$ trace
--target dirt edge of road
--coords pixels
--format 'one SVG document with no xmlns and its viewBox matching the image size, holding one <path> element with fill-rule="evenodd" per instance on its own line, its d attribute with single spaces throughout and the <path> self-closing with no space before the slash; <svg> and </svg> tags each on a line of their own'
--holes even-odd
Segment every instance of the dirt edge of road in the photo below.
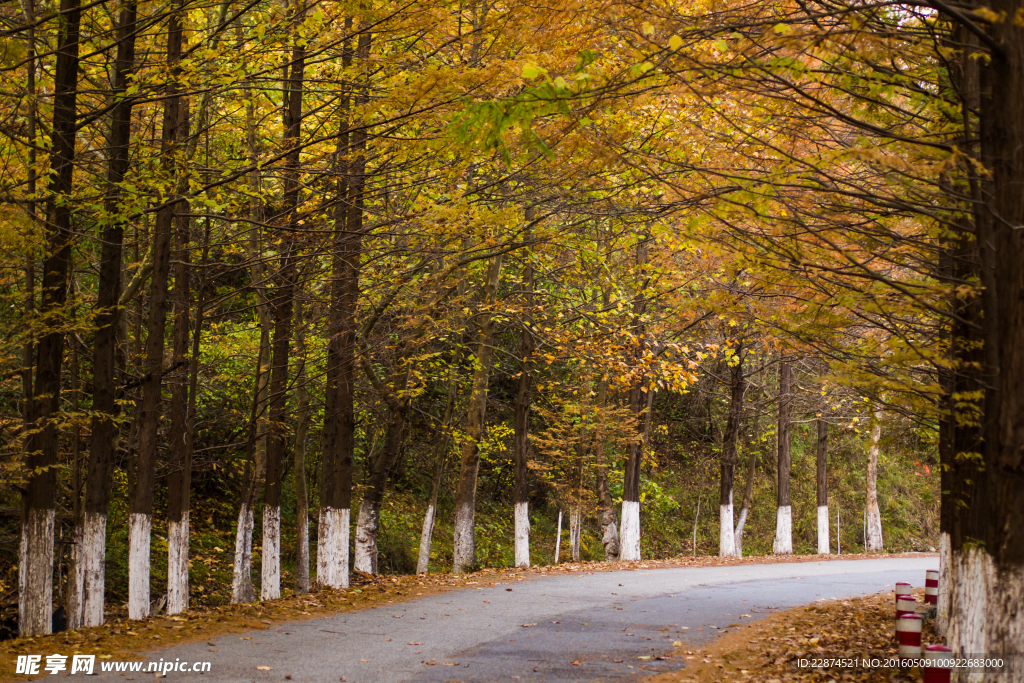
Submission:
<svg viewBox="0 0 1024 683">
<path fill-rule="evenodd" d="M 196 609 L 177 616 L 158 615 L 143 621 L 128 621 L 124 607 L 108 611 L 104 626 L 29 638 L 17 638 L 0 643 L 0 683 L 25 679 L 15 674 L 17 654 L 67 654 L 69 663 L 73 654 L 94 654 L 99 659 L 122 661 L 144 659 L 147 653 L 190 642 L 211 641 L 220 636 L 267 628 L 285 622 L 325 617 L 356 610 L 369 609 L 458 589 L 469 590 L 564 574 L 645 570 L 662 568 L 723 566 L 909 557 L 931 557 L 933 553 L 906 553 L 889 555 L 850 555 L 834 556 L 804 555 L 731 558 L 685 556 L 671 559 L 633 562 L 600 562 L 570 563 L 521 569 L 486 569 L 466 574 L 390 575 L 376 576 L 355 573 L 349 589 L 323 589 L 304 595 L 287 594 L 279 600 Z"/>
<path fill-rule="evenodd" d="M 687 662 L 684 668 L 642 679 L 642 683 L 743 683 L 747 681 L 762 683 L 845 681 L 864 683 L 916 683 L 922 680 L 919 670 L 902 671 L 880 665 L 897 653 L 894 637 L 895 604 L 893 592 L 845 600 L 825 601 L 774 613 L 761 620 L 746 625 L 730 624 L 727 633 L 711 644 L 695 646 L 679 641 L 671 658 Z M 928 619 L 922 637 L 924 645 L 943 642 L 933 631 L 934 621 Z M 849 666 L 849 659 L 876 660 L 879 666 Z M 810 666 L 828 659 L 845 659 L 844 666 Z M 917 590 L 918 603 L 923 602 L 923 590 Z"/>
</svg>

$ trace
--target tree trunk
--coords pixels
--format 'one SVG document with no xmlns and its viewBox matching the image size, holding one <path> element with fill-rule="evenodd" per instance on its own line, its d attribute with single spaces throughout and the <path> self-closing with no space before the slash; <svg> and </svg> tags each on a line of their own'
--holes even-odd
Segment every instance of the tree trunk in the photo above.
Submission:
<svg viewBox="0 0 1024 683">
<path fill-rule="evenodd" d="M 178 367 L 176 381 L 171 382 L 170 427 L 168 442 L 168 561 L 167 614 L 172 615 L 186 611 L 188 606 L 189 503 L 192 460 L 188 419 L 188 381 L 191 376 L 188 359 L 190 312 L 190 269 L 191 218 L 189 202 L 183 201 L 177 205 L 175 221 L 176 233 L 176 245 L 173 298 L 174 330 L 172 341 L 172 367 Z M 189 99 L 182 96 L 179 108 L 179 139 L 183 141 L 188 138 L 190 125 Z"/>
<path fill-rule="evenodd" d="M 628 445 L 623 485 L 623 497 L 621 517 L 620 559 L 627 561 L 637 561 L 641 559 L 640 548 L 640 476 L 643 447 L 642 436 L 645 430 L 641 417 L 645 395 L 648 389 L 644 384 L 644 376 L 642 372 L 639 377 L 634 380 L 629 393 L 629 406 L 637 422 L 637 439 Z M 633 334 L 635 347 L 634 358 L 637 364 L 643 358 L 645 346 L 645 329 L 643 319 L 647 304 L 645 295 L 648 236 L 644 235 L 638 243 L 636 259 L 641 274 L 633 304 Z"/>
<path fill-rule="evenodd" d="M 559 563 L 562 523 L 562 510 L 559 508 L 556 530 L 556 542 L 554 554 L 554 564 L 556 565 Z"/>
<path fill-rule="evenodd" d="M 35 0 L 27 0 L 24 4 L 25 10 L 27 53 L 27 77 L 26 88 L 28 100 L 27 127 L 27 139 L 32 143 L 28 149 L 28 164 L 25 190 L 28 197 L 26 208 L 30 223 L 35 229 L 38 218 L 36 193 L 37 189 L 37 123 L 38 111 L 36 77 L 37 67 L 35 28 Z M 23 452 L 32 453 L 33 388 L 33 370 L 35 354 L 35 341 L 30 334 L 22 347 L 22 365 L 21 370 L 22 388 Z M 25 318 L 31 317 L 35 312 L 35 273 L 36 255 L 30 251 L 25 258 Z"/>
<path fill-rule="evenodd" d="M 458 389 L 458 372 L 453 366 L 450 373 L 448 394 L 445 409 L 435 442 L 433 457 L 434 466 L 427 509 L 422 527 L 417 566 L 417 574 L 423 574 L 428 572 L 433 528 L 436 516 L 437 500 L 445 466 L 451 435 L 451 430 Z"/>
<path fill-rule="evenodd" d="M 606 561 L 618 561 L 620 549 L 618 531 L 618 522 L 610 490 L 608 478 L 608 466 L 604 425 L 604 410 L 607 404 L 608 379 L 603 376 L 599 383 L 597 400 L 600 412 L 597 427 L 595 446 L 595 478 L 602 535 L 602 543 L 604 548 Z"/>
<path fill-rule="evenodd" d="M 27 485 L 22 494 L 21 531 L 19 554 L 19 633 L 24 637 L 51 633 L 54 525 L 59 438 L 54 422 L 60 410 L 61 369 L 64 347 L 64 333 L 60 318 L 66 301 L 72 242 L 71 215 L 75 145 L 79 35 L 81 13 L 79 0 L 60 0 L 61 20 L 54 79 L 51 171 L 46 215 L 47 255 L 44 261 L 40 318 L 52 320 L 54 329 L 45 332 L 39 341 L 34 393 L 32 423 L 39 431 L 30 441 L 32 450 L 26 451 L 25 464 L 29 473 Z"/>
<path fill-rule="evenodd" d="M 819 554 L 830 554 L 829 519 L 827 492 L 827 435 L 828 431 L 827 424 L 822 418 L 816 421 L 817 428 L 816 457 L 817 530 L 817 548 Z"/>
<path fill-rule="evenodd" d="M 997 17 L 1008 17 L 988 23 L 988 33 L 1000 49 L 991 50 L 987 61 L 964 55 L 981 66 L 980 124 L 981 158 L 986 174 L 980 180 L 982 199 L 976 217 L 983 306 L 984 416 L 981 460 L 968 478 L 971 496 L 960 510 L 950 538 L 953 594 L 947 641 L 956 653 L 1013 653 L 1003 676 L 1007 680 L 1024 680 L 1024 657 L 1020 656 L 1024 633 L 1024 495 L 1024 350 L 1020 341 L 1024 338 L 1024 216 L 1024 160 L 1021 156 L 1024 143 L 1024 27 L 1018 19 L 1022 10 L 1021 0 L 996 0 L 988 5 Z"/>
<path fill-rule="evenodd" d="M 351 146 L 359 151 L 359 139 L 350 132 L 349 116 L 349 95 L 342 95 L 337 157 L 338 179 L 332 266 L 332 287 L 328 326 L 329 337 L 325 394 L 324 451 L 322 459 L 321 496 L 318 531 L 317 584 L 329 587 L 347 587 L 349 583 L 349 551 L 350 513 L 355 426 L 354 403 L 355 396 L 356 316 L 358 303 L 363 229 L 364 158 L 359 156 L 350 162 L 346 160 Z M 345 41 L 342 52 L 342 67 L 350 67 L 353 57 L 350 41 Z M 369 53 L 370 36 L 361 32 L 358 47 L 360 58 Z M 351 33 L 353 20 L 348 16 L 345 24 L 347 33 Z"/>
<path fill-rule="evenodd" d="M 167 84 L 164 105 L 161 151 L 162 168 L 174 189 L 157 213 L 153 234 L 153 270 L 151 278 L 150 307 L 147 329 L 145 378 L 142 385 L 143 394 L 140 415 L 139 449 L 133 493 L 130 504 L 129 527 L 129 618 L 135 620 L 148 618 L 150 611 L 150 543 L 159 429 L 161 418 L 161 394 L 163 374 L 164 331 L 167 314 L 167 295 L 174 219 L 181 206 L 176 200 L 181 188 L 182 169 L 177 166 L 177 152 L 188 132 L 180 129 L 184 120 L 180 113 L 181 96 L 173 78 L 178 72 L 183 40 L 182 24 L 183 3 L 169 15 L 167 34 L 167 63 L 172 71 L 172 78 Z"/>
<path fill-rule="evenodd" d="M 746 383 L 743 373 L 742 356 L 742 344 L 736 348 L 737 363 L 731 368 L 731 396 L 726 428 L 722 445 L 720 475 L 720 536 L 719 555 L 723 557 L 739 556 L 736 545 L 733 521 L 733 505 L 734 483 L 737 454 L 736 447 L 740 430 Z"/>
<path fill-rule="evenodd" d="M 866 494 L 866 534 L 865 551 L 871 553 L 881 552 L 883 548 L 882 527 L 877 495 L 878 460 L 881 431 L 882 411 L 876 411 L 873 416 L 870 436 L 871 440 L 868 453 L 868 460 Z"/>
<path fill-rule="evenodd" d="M 579 502 L 574 504 L 573 508 L 570 512 L 570 532 L 571 556 L 573 562 L 580 562 L 580 545 L 582 525 L 582 517 Z"/>
<path fill-rule="evenodd" d="M 130 122 L 134 98 L 122 98 L 134 69 L 137 5 L 134 1 L 124 4 L 119 18 L 118 45 L 112 88 L 116 104 L 113 110 L 109 145 L 108 182 L 103 204 L 109 222 L 104 226 L 100 258 L 93 360 L 93 415 L 91 421 L 90 455 L 86 473 L 84 508 L 75 533 L 76 546 L 73 585 L 67 613 L 69 630 L 100 625 L 104 622 L 106 521 L 110 503 L 114 461 L 119 430 L 116 420 L 120 413 L 117 388 L 117 344 L 125 219 L 121 212 L 121 185 L 129 165 Z"/>
<path fill-rule="evenodd" d="M 287 448 L 287 398 L 296 268 L 296 248 L 293 237 L 298 229 L 299 163 L 299 146 L 302 117 L 302 95 L 304 72 L 304 41 L 293 37 L 294 44 L 285 82 L 286 95 L 283 116 L 284 134 L 281 146 L 286 150 L 285 165 L 283 214 L 289 225 L 280 235 L 278 285 L 273 304 L 274 311 L 273 359 L 270 390 L 270 431 L 268 443 L 264 499 L 261 597 L 263 601 L 280 598 L 280 506 L 284 459 Z M 300 5 L 294 21 L 300 21 L 303 13 Z"/>
<path fill-rule="evenodd" d="M 460 573 L 472 570 L 476 563 L 475 544 L 475 510 L 477 477 L 480 463 L 479 442 L 484 433 L 486 400 L 493 353 L 494 319 L 489 310 L 496 296 L 503 257 L 499 255 L 490 259 L 480 305 L 487 311 L 481 315 L 479 338 L 470 396 L 465 420 L 464 439 L 461 450 L 461 463 L 456 500 L 453 573 Z"/>
<path fill-rule="evenodd" d="M 384 447 L 370 465 L 368 486 L 360 505 L 355 541 L 354 570 L 370 574 L 378 574 L 378 559 L 377 536 L 379 526 L 380 508 L 384 497 L 389 471 L 397 456 L 401 445 L 411 403 L 407 388 L 411 369 L 409 360 L 403 359 L 399 361 L 403 367 L 394 376 L 391 389 L 382 386 L 375 376 L 369 362 L 364 361 L 363 368 L 373 384 L 379 388 L 388 405 L 388 419 L 385 431 Z"/>
<path fill-rule="evenodd" d="M 527 312 L 523 317 L 520 341 L 521 366 L 514 411 L 514 440 L 513 465 L 515 476 L 514 505 L 514 566 L 526 568 L 530 566 L 530 549 L 529 534 L 530 530 L 528 497 L 529 493 L 528 477 L 530 392 L 532 383 L 532 357 L 535 345 L 531 328 L 534 303 L 534 272 L 531 253 L 527 250 L 524 255 L 523 288 L 523 304 Z M 535 207 L 528 207 L 525 212 L 526 227 L 523 240 L 529 244 L 532 239 L 531 225 L 535 216 Z"/>
<path fill-rule="evenodd" d="M 743 538 L 745 527 L 752 504 L 753 495 L 754 479 L 756 471 L 757 455 L 756 451 L 752 450 L 749 457 L 746 486 L 741 509 L 736 527 L 735 538 L 736 557 L 743 557 Z"/>
<path fill-rule="evenodd" d="M 779 374 L 779 407 L 777 437 L 778 441 L 777 474 L 777 515 L 774 554 L 792 554 L 792 517 L 790 492 L 791 442 L 791 429 L 792 369 L 790 363 L 784 360 L 780 363 Z"/>
<path fill-rule="evenodd" d="M 265 332 L 261 336 L 253 388 L 253 394 L 246 446 L 246 459 L 236 531 L 231 600 L 232 604 L 247 603 L 255 600 L 255 593 L 251 580 L 252 533 L 254 521 L 253 506 L 262 476 L 265 455 L 261 453 L 260 444 L 265 442 L 265 435 L 262 431 L 264 399 L 269 371 L 266 357 L 270 351 Z"/>
<path fill-rule="evenodd" d="M 514 443 L 513 464 L 515 476 L 514 507 L 514 555 L 515 567 L 530 567 L 530 547 L 529 534 L 530 530 L 528 497 L 529 423 L 531 377 L 532 365 L 530 358 L 533 352 L 533 340 L 527 319 L 522 332 L 520 352 L 522 357 L 520 374 L 516 398 L 514 418 Z M 532 281 L 532 268 L 527 265 L 527 274 L 524 279 Z"/>
<path fill-rule="evenodd" d="M 306 455 L 311 412 L 306 369 L 306 354 L 304 314 L 302 300 L 297 300 L 295 307 L 296 378 L 295 392 L 297 407 L 293 471 L 296 505 L 296 551 L 295 592 L 300 595 L 308 593 L 310 588 L 309 575 L 309 519 L 306 465 Z"/>
</svg>

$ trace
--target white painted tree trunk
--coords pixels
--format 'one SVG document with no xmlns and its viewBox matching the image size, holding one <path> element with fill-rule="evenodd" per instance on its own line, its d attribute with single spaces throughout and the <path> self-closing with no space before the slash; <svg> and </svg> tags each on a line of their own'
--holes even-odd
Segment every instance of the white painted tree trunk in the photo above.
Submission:
<svg viewBox="0 0 1024 683">
<path fill-rule="evenodd" d="M 417 566 L 417 574 L 423 574 L 427 573 L 429 569 L 430 551 L 432 539 L 432 534 L 436 512 L 434 504 L 429 504 L 424 519 L 421 535 Z"/>
<path fill-rule="evenodd" d="M 459 573 L 470 570 L 475 564 L 474 506 L 470 504 L 464 504 L 457 507 L 454 525 L 453 573 Z"/>
<path fill-rule="evenodd" d="M 321 507 L 319 512 L 317 550 L 316 584 L 322 587 L 331 587 L 335 585 L 335 578 L 334 574 L 336 565 L 334 558 L 333 536 L 334 534 L 332 526 L 333 522 L 332 509 L 328 507 Z"/>
<path fill-rule="evenodd" d="M 82 611 L 83 569 L 82 565 L 84 549 L 83 537 L 84 533 L 81 524 L 76 524 L 73 530 L 73 544 L 70 550 L 70 563 L 67 587 L 67 595 L 65 603 L 65 624 L 68 631 L 79 630 L 82 626 Z"/>
<path fill-rule="evenodd" d="M 722 557 L 733 557 L 737 556 L 734 526 L 734 510 L 731 492 L 730 493 L 730 502 L 726 505 L 720 505 L 720 540 L 719 555 Z"/>
<path fill-rule="evenodd" d="M 261 599 L 265 601 L 280 598 L 280 508 L 276 506 L 265 506 L 263 512 L 263 528 L 261 574 Z"/>
<path fill-rule="evenodd" d="M 947 641 L 955 656 L 986 657 L 1002 657 L 1006 666 L 1002 675 L 977 673 L 964 676 L 959 680 L 1011 682 L 1024 681 L 1024 607 L 1024 568 L 1017 566 L 997 567 L 990 556 L 983 549 L 974 548 L 965 551 L 953 553 L 951 571 L 952 584 L 951 607 L 948 620 Z"/>
<path fill-rule="evenodd" d="M 602 522 L 603 530 L 602 543 L 605 550 L 605 561 L 618 561 L 620 552 L 620 541 L 618 527 L 614 514 L 602 514 Z"/>
<path fill-rule="evenodd" d="M 299 594 L 304 594 L 309 592 L 309 529 L 308 510 L 307 514 L 301 515 L 297 521 L 297 540 L 298 550 L 297 555 L 296 584 L 296 592 Z"/>
<path fill-rule="evenodd" d="M 952 586 L 952 562 L 950 542 L 950 537 L 948 533 L 942 532 L 939 539 L 939 581 L 936 612 L 935 632 L 939 635 L 945 635 L 948 629 Z"/>
<path fill-rule="evenodd" d="M 80 626 L 85 627 L 98 626 L 104 624 L 105 572 L 105 554 L 106 514 L 84 512 L 83 517 L 81 543 L 78 556 L 79 564 L 79 579 L 81 588 L 80 601 Z"/>
<path fill-rule="evenodd" d="M 874 505 L 868 507 L 866 511 L 866 525 L 865 529 L 866 535 L 866 552 L 872 553 L 881 552 L 883 548 L 882 528 L 879 509 L 876 501 Z"/>
<path fill-rule="evenodd" d="M 734 534 L 735 556 L 738 557 L 743 557 L 742 542 L 748 515 L 748 508 L 742 506 L 739 516 Z"/>
<path fill-rule="evenodd" d="M 379 505 L 363 500 L 360 504 L 356 530 L 355 545 L 354 570 L 373 575 L 378 573 L 378 549 L 376 541 L 379 523 Z"/>
<path fill-rule="evenodd" d="M 582 518 L 581 511 L 577 508 L 570 511 L 570 537 L 572 562 L 580 562 L 580 549 Z"/>
<path fill-rule="evenodd" d="M 559 510 L 557 525 L 555 550 L 554 557 L 554 564 L 559 564 L 560 548 L 561 535 L 562 523 L 562 512 L 563 511 Z"/>
<path fill-rule="evenodd" d="M 170 521 L 168 528 L 168 566 L 167 615 L 174 615 L 187 611 L 188 607 L 189 587 L 189 573 L 188 569 L 189 547 L 189 511 L 184 511 L 180 522 Z"/>
<path fill-rule="evenodd" d="M 52 629 L 52 584 L 55 511 L 51 509 L 30 509 L 22 528 L 19 552 L 19 633 L 22 637 L 51 634 Z"/>
<path fill-rule="evenodd" d="M 793 550 L 792 543 L 792 515 L 791 506 L 783 506 L 777 508 L 777 512 L 776 535 L 773 547 L 774 554 L 792 554 Z"/>
<path fill-rule="evenodd" d="M 349 539 L 350 509 L 321 508 L 318 535 L 317 570 L 317 582 L 319 586 L 335 588 L 345 588 L 349 586 Z"/>
<path fill-rule="evenodd" d="M 879 505 L 877 499 L 877 476 L 881 427 L 881 411 L 876 411 L 873 417 L 871 430 L 868 463 L 865 524 L 865 551 L 871 553 L 883 551 L 883 539 Z"/>
<path fill-rule="evenodd" d="M 830 523 L 828 505 L 817 507 L 817 550 L 818 554 L 830 554 Z"/>
<path fill-rule="evenodd" d="M 252 531 L 254 519 L 252 509 L 244 502 L 240 507 L 240 511 L 237 525 L 234 557 L 231 604 L 248 603 L 254 601 L 255 595 L 251 580 Z"/>
<path fill-rule="evenodd" d="M 129 619 L 136 620 L 142 620 L 148 618 L 150 611 L 150 545 L 152 521 L 152 515 L 138 513 L 132 513 L 129 517 L 129 591 L 128 610 Z"/>
<path fill-rule="evenodd" d="M 620 552 L 619 559 L 625 561 L 640 561 L 640 501 L 624 501 L 621 508 L 621 523 Z"/>
<path fill-rule="evenodd" d="M 529 540 L 530 526 L 527 502 L 516 502 L 514 510 L 515 536 L 515 566 L 523 568 L 530 567 L 530 544 Z"/>
</svg>

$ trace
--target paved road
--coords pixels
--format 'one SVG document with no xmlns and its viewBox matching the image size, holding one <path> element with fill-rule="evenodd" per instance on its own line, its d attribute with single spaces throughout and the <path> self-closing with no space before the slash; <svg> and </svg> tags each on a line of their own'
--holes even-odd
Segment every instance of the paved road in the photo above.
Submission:
<svg viewBox="0 0 1024 683">
<path fill-rule="evenodd" d="M 887 591 L 899 580 L 923 586 L 925 570 L 937 568 L 937 558 L 900 558 L 699 568 L 678 568 L 565 575 L 452 592 L 325 618 L 276 625 L 268 630 L 216 637 L 214 649 L 205 642 L 178 646 L 152 654 L 151 660 L 212 661 L 212 671 L 204 675 L 169 673 L 167 679 L 237 682 L 291 681 L 365 683 L 524 682 L 626 681 L 681 665 L 678 661 L 659 661 L 654 657 L 670 650 L 675 639 L 697 644 L 712 640 L 730 625 L 763 618 L 770 612 L 812 602 L 820 598 L 845 598 Z M 135 674 L 135 680 L 151 679 L 154 674 Z M 105 675 L 122 681 L 133 675 Z"/>
</svg>

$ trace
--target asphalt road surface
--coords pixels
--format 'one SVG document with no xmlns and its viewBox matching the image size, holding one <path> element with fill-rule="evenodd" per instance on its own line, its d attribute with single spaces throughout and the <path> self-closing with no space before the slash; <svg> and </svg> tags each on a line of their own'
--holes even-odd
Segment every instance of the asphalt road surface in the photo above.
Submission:
<svg viewBox="0 0 1024 683">
<path fill-rule="evenodd" d="M 237 682 L 285 681 L 382 683 L 627 681 L 683 665 L 677 660 L 657 660 L 658 654 L 670 652 L 675 639 L 696 645 L 711 641 L 732 625 L 760 619 L 775 611 L 810 603 L 820 598 L 845 598 L 889 591 L 898 580 L 921 586 L 927 569 L 937 568 L 938 558 L 927 557 L 623 571 L 555 576 L 455 591 L 330 617 L 276 625 L 267 630 L 215 637 L 213 648 L 206 641 L 173 647 L 150 654 L 150 660 L 211 661 L 211 672 L 202 675 L 168 672 L 167 679 Z M 154 674 L 103 674 L 104 678 L 150 680 Z"/>
</svg>

